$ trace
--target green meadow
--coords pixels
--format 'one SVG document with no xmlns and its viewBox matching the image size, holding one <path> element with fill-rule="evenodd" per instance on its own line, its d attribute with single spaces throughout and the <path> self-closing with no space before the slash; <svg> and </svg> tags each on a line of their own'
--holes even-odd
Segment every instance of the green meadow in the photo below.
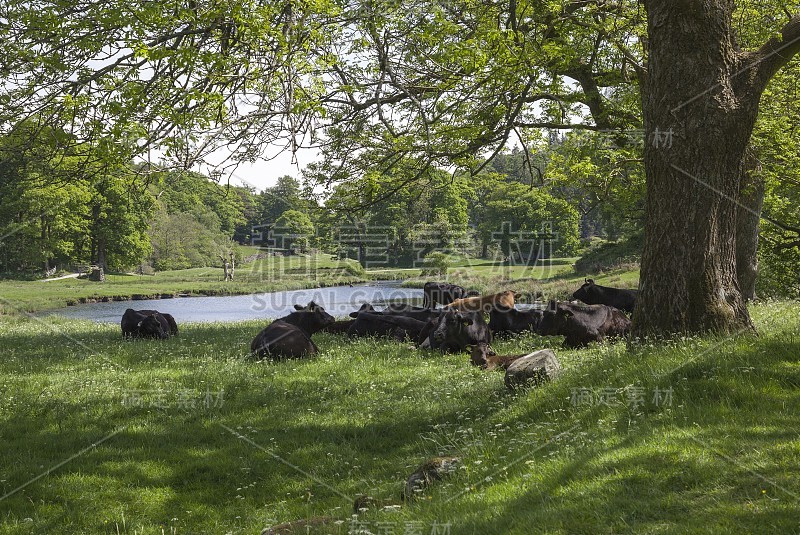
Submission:
<svg viewBox="0 0 800 535">
<path fill-rule="evenodd" d="M 334 334 L 314 335 L 321 352 L 316 358 L 275 363 L 248 359 L 250 341 L 266 322 L 182 325 L 179 337 L 164 341 L 124 341 L 117 327 L 54 317 L 0 316 L 0 533 L 106 533 L 111 534 L 258 533 L 266 526 L 312 517 L 330 517 L 330 523 L 297 533 L 500 533 L 787 533 L 800 531 L 800 315 L 795 301 L 756 303 L 751 310 L 760 335 L 713 336 L 599 345 L 580 350 L 563 350 L 560 337 L 546 338 L 532 334 L 498 340 L 492 346 L 502 355 L 553 347 L 565 371 L 557 381 L 535 389 L 512 393 L 503 386 L 503 374 L 472 368 L 467 354 L 444 355 L 383 339 L 350 340 Z M 405 479 L 423 461 L 440 455 L 460 457 L 459 469 L 409 503 L 399 502 Z M 373 496 L 382 505 L 353 517 L 353 500 L 360 495 Z M 575 284 L 581 277 L 557 275 L 545 285 Z M 635 275 L 609 274 L 622 280 Z"/>
</svg>

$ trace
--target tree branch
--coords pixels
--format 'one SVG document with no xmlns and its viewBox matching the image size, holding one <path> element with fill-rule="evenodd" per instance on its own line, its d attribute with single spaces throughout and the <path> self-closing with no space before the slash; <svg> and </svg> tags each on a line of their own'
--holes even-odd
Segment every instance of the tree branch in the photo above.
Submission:
<svg viewBox="0 0 800 535">
<path fill-rule="evenodd" d="M 797 54 L 800 53 L 800 13 L 796 13 L 791 19 L 780 31 L 781 37 L 773 37 L 754 53 L 748 56 L 748 60 L 752 60 L 757 74 L 756 81 L 760 90 L 764 88 L 772 77 Z"/>
<path fill-rule="evenodd" d="M 580 123 L 576 124 L 567 124 L 547 122 L 515 122 L 512 126 L 522 128 L 535 128 L 558 129 L 590 130 L 595 131 L 604 130 L 596 125 L 592 125 Z"/>
</svg>

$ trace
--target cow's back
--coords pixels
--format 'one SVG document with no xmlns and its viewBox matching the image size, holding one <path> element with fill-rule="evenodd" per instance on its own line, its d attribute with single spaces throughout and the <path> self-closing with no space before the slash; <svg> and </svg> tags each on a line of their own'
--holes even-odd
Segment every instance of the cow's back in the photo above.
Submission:
<svg viewBox="0 0 800 535">
<path fill-rule="evenodd" d="M 435 308 L 437 303 L 441 303 L 442 305 L 446 305 L 465 296 L 466 292 L 464 288 L 460 286 L 448 283 L 432 282 L 426 282 L 423 287 L 424 302 L 423 306 L 430 309 Z"/>
<path fill-rule="evenodd" d="M 399 329 L 405 330 L 412 338 L 416 339 L 424 327 L 426 322 L 401 315 L 387 315 L 376 313 L 365 312 L 359 314 L 348 330 L 348 335 L 352 337 L 359 336 L 385 336 L 392 335 Z"/>
<path fill-rule="evenodd" d="M 306 333 L 299 327 L 281 320 L 276 320 L 261 331 L 251 342 L 251 351 L 262 357 L 269 356 L 273 358 L 297 358 L 312 355 L 317 352 L 317 347 Z"/>
</svg>

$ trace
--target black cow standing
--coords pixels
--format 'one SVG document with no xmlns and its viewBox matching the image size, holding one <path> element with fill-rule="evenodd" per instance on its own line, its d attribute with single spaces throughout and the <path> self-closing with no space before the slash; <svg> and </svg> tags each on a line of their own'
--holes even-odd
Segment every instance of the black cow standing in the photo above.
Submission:
<svg viewBox="0 0 800 535">
<path fill-rule="evenodd" d="M 591 342 L 602 342 L 606 337 L 625 336 L 631 328 L 631 321 L 619 309 L 604 305 L 586 305 L 551 301 L 544 313 L 538 329 L 540 335 L 565 335 L 564 346 L 573 348 L 586 346 Z"/>
<path fill-rule="evenodd" d="M 273 322 L 261 331 L 253 340 L 251 344 L 251 351 L 262 357 L 269 356 L 275 359 L 288 358 L 296 358 L 317 354 L 318 348 L 311 339 L 312 335 L 336 320 L 320 306 L 312 301 L 306 306 L 295 305 L 295 311 L 288 315 Z"/>
<path fill-rule="evenodd" d="M 592 279 L 585 279 L 585 283 L 578 290 L 573 293 L 572 297 L 585 303 L 591 305 L 595 305 L 600 304 L 614 307 L 627 313 L 632 314 L 634 311 L 638 290 L 621 289 L 596 285 Z"/>
<path fill-rule="evenodd" d="M 498 306 L 490 309 L 490 320 L 488 326 L 494 335 L 505 334 L 516 334 L 528 331 L 536 332 L 544 311 L 538 310 L 519 310 L 512 308 Z"/>
<path fill-rule="evenodd" d="M 165 339 L 172 335 L 177 335 L 178 331 L 177 325 L 173 317 L 169 314 L 159 312 L 155 310 L 143 310 L 137 311 L 129 308 L 124 313 L 121 320 L 121 328 L 123 336 L 127 338 L 150 338 Z"/>
<path fill-rule="evenodd" d="M 492 334 L 484 319 L 482 312 L 458 312 L 454 310 L 447 310 L 438 318 L 430 321 L 429 328 L 435 323 L 435 328 L 431 328 L 427 343 L 431 349 L 439 349 L 444 352 L 456 352 L 466 350 L 468 346 L 483 343 L 489 344 L 492 339 Z"/>
<path fill-rule="evenodd" d="M 453 284 L 437 282 L 425 282 L 423 289 L 424 298 L 423 305 L 424 308 L 432 309 L 435 308 L 437 303 L 447 305 L 458 299 L 466 297 L 480 295 L 474 291 L 466 291 L 463 287 Z"/>
</svg>

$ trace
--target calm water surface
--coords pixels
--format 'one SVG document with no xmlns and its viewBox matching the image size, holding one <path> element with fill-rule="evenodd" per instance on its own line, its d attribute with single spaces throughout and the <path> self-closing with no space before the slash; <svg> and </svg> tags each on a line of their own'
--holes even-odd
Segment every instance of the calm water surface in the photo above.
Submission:
<svg viewBox="0 0 800 535">
<path fill-rule="evenodd" d="M 402 302 L 421 306 L 423 295 L 421 289 L 400 288 L 398 280 L 349 287 L 344 286 L 233 296 L 196 297 L 83 304 L 48 312 L 70 318 L 85 319 L 108 323 L 118 323 L 127 308 L 140 309 L 153 309 L 173 315 L 178 323 L 187 322 L 230 322 L 252 319 L 272 319 L 284 316 L 294 310 L 293 304 L 305 305 L 312 300 L 321 305 L 332 315 L 339 317 L 358 309 L 364 303 L 372 303 L 378 309 L 389 302 Z"/>
</svg>

